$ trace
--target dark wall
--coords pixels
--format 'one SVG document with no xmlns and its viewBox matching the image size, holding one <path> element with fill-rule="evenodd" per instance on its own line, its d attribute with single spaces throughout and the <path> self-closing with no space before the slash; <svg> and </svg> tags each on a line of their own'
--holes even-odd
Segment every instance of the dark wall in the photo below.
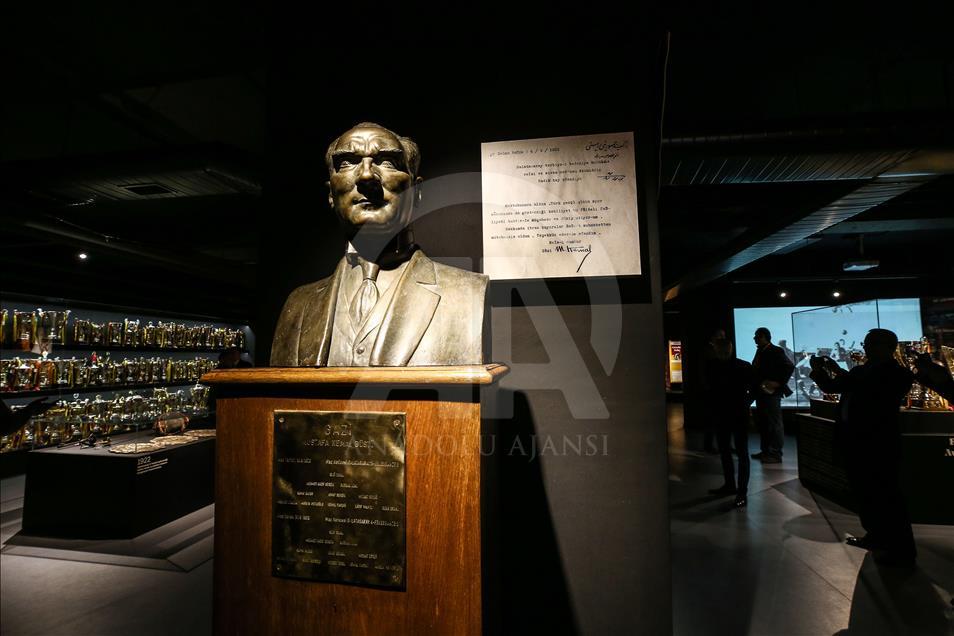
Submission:
<svg viewBox="0 0 954 636">
<path fill-rule="evenodd" d="M 328 275 L 343 252 L 344 241 L 328 207 L 323 153 L 329 141 L 358 121 L 373 120 L 415 139 L 421 147 L 425 202 L 441 196 L 449 205 L 419 222 L 415 237 L 428 254 L 477 271 L 481 251 L 480 142 L 634 130 L 651 293 L 644 302 L 623 304 L 602 292 L 593 306 L 582 287 L 573 304 L 535 305 L 531 296 L 549 293 L 546 288 L 522 286 L 508 303 L 492 308 L 493 360 L 512 364 L 513 372 L 503 381 L 500 399 L 484 406 L 498 426 L 491 456 L 500 465 L 495 487 L 494 540 L 500 587 L 487 593 L 500 598 L 501 629 L 512 634 L 545 628 L 557 633 L 667 633 L 671 632 L 663 341 L 655 201 L 660 41 L 656 34 L 602 33 L 589 39 L 550 33 L 509 39 L 415 39 L 396 46 L 413 46 L 414 65 L 379 56 L 376 48 L 337 50 L 332 37 L 288 38 L 270 67 L 269 160 L 265 191 L 266 211 L 259 226 L 262 243 L 259 320 L 259 355 L 265 357 L 280 305 L 293 287 Z"/>
</svg>

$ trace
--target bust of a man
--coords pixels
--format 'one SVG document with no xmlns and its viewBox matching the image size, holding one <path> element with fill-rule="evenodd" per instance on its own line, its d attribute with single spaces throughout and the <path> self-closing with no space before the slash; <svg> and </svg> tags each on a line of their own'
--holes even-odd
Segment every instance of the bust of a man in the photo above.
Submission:
<svg viewBox="0 0 954 636">
<path fill-rule="evenodd" d="M 433 262 L 413 242 L 409 228 L 416 202 L 420 200 L 419 151 L 416 143 L 379 125 L 367 122 L 356 125 L 331 143 L 324 157 L 329 175 L 329 203 L 344 228 L 349 244 L 335 271 L 328 278 L 296 288 L 285 302 L 273 339 L 270 366 L 416 366 L 474 364 L 482 363 L 482 334 L 487 276 Z"/>
</svg>

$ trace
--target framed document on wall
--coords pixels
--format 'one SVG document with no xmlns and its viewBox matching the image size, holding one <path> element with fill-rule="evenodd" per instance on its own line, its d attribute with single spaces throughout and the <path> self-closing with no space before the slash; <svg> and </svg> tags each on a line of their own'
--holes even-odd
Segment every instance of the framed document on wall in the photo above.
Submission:
<svg viewBox="0 0 954 636">
<path fill-rule="evenodd" d="M 630 277 L 643 275 L 633 132 L 625 132 L 485 143 L 481 143 L 482 187 L 482 218 L 484 271 L 492 280 L 563 279 L 586 277 Z"/>
</svg>

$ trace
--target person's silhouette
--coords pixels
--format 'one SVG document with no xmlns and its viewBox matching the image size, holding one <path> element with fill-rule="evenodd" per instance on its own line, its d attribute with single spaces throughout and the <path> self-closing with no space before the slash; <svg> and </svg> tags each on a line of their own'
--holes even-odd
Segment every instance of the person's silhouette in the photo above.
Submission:
<svg viewBox="0 0 954 636">
<path fill-rule="evenodd" d="M 836 432 L 838 447 L 844 452 L 850 486 L 860 520 L 867 533 L 863 538 L 849 537 L 848 544 L 874 551 L 875 560 L 880 563 L 895 565 L 913 565 L 916 557 L 916 547 L 901 486 L 901 435 L 899 421 L 899 408 L 914 379 L 913 373 L 895 360 L 894 355 L 898 343 L 895 333 L 884 329 L 871 329 L 863 342 L 868 362 L 846 371 L 829 358 L 811 357 L 812 378 L 824 392 L 841 394 Z"/>
<path fill-rule="evenodd" d="M 735 494 L 735 508 L 747 505 L 747 488 L 750 470 L 750 461 L 748 453 L 748 409 L 753 399 L 748 389 L 752 382 L 752 368 L 750 364 L 735 357 L 731 340 L 717 339 L 711 342 L 714 357 L 706 362 L 712 393 L 711 411 L 714 417 L 717 439 L 722 462 L 724 481 L 723 487 L 708 491 L 715 495 Z M 734 441 L 738 456 L 738 481 L 736 481 L 730 440 Z"/>
</svg>

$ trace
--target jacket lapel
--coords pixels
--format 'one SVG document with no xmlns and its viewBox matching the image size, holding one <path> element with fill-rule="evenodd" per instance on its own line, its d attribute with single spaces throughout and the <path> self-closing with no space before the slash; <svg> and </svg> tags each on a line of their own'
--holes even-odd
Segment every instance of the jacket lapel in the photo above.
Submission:
<svg viewBox="0 0 954 636">
<path fill-rule="evenodd" d="M 398 283 L 393 297 L 381 322 L 370 358 L 370 366 L 406 366 L 431 322 L 441 298 L 437 285 L 433 262 L 417 250 L 411 257 L 407 270 Z"/>
<path fill-rule="evenodd" d="M 327 286 L 318 289 L 303 311 L 302 329 L 298 354 L 299 366 L 323 366 L 327 364 L 329 354 L 337 295 L 347 266 L 347 259 L 342 257 L 337 267 Z"/>
</svg>

